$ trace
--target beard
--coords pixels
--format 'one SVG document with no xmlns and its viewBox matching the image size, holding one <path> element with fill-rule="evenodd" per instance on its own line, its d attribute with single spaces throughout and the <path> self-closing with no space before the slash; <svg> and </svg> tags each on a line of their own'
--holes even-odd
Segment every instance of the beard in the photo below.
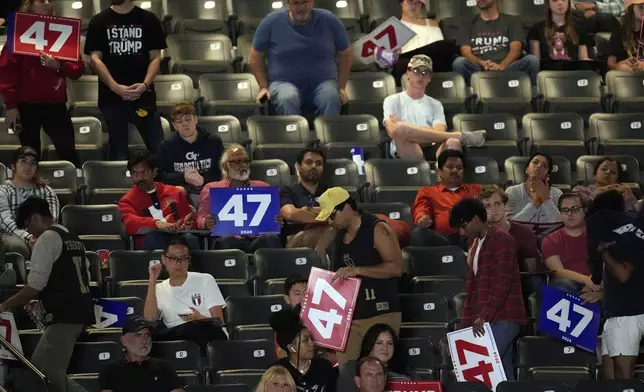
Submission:
<svg viewBox="0 0 644 392">
<path fill-rule="evenodd" d="M 302 175 L 302 179 L 306 182 L 310 184 L 315 184 L 319 183 L 321 177 L 321 173 L 316 169 L 312 169 Z"/>
<path fill-rule="evenodd" d="M 244 182 L 248 180 L 250 174 L 249 170 L 243 170 L 241 171 L 230 171 L 229 174 L 230 177 L 235 180 Z"/>
</svg>

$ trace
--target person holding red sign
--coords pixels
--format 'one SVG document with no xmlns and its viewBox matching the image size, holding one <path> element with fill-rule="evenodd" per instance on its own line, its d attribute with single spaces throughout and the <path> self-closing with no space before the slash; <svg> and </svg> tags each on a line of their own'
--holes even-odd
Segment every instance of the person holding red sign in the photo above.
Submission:
<svg viewBox="0 0 644 392">
<path fill-rule="evenodd" d="M 134 5 L 132 0 L 111 0 L 112 6 L 104 11 L 94 16 L 89 23 L 85 46 L 85 54 L 90 56 L 91 66 L 99 78 L 99 88 L 98 103 L 107 125 L 109 136 L 109 151 L 111 160 L 127 160 L 128 152 L 128 122 L 133 123 L 139 131 L 148 150 L 153 154 L 163 139 L 163 134 L 160 117 L 157 111 L 156 98 L 153 82 L 159 71 L 161 59 L 160 51 L 166 48 L 165 36 L 160 22 L 155 14 Z"/>
<path fill-rule="evenodd" d="M 366 333 L 373 325 L 383 323 L 391 326 L 396 333 L 400 330 L 401 312 L 398 297 L 399 278 L 403 271 L 403 262 L 398 240 L 395 233 L 388 224 L 373 214 L 359 210 L 356 202 L 344 188 L 335 187 L 327 190 L 319 199 L 320 213 L 317 217 L 317 221 L 327 222 L 336 229 L 337 233 L 331 244 L 331 270 L 336 272 L 333 280 L 339 279 L 342 283 L 349 277 L 357 277 L 361 279 L 360 291 L 356 304 L 349 335 L 344 353 L 338 352 L 337 357 L 340 366 L 358 358 L 361 344 Z"/>
<path fill-rule="evenodd" d="M 483 324 L 489 322 L 502 361 L 506 376 L 509 381 L 514 381 L 513 361 L 514 349 L 514 340 L 520 332 L 521 326 L 527 323 L 522 291 L 521 280 L 518 264 L 516 260 L 516 244 L 511 235 L 503 229 L 488 225 L 487 220 L 487 212 L 481 201 L 471 198 L 466 198 L 457 203 L 452 209 L 449 224 L 473 241 L 468 253 L 468 262 L 470 269 L 467 277 L 464 309 L 458 329 L 472 327 L 475 336 L 482 336 L 484 332 Z"/>
<path fill-rule="evenodd" d="M 5 124 L 18 135 L 22 146 L 28 146 L 39 152 L 41 151 L 40 132 L 42 128 L 52 141 L 60 159 L 69 161 L 79 166 L 75 145 L 74 128 L 67 107 L 66 78 L 77 79 L 84 74 L 85 66 L 81 59 L 77 62 L 57 60 L 42 51 L 39 57 L 9 53 L 9 46 L 5 45 L 0 56 L 0 92 L 5 102 L 7 109 L 5 116 Z M 26 0 L 21 11 L 40 15 L 53 16 L 53 9 L 50 0 Z"/>
</svg>

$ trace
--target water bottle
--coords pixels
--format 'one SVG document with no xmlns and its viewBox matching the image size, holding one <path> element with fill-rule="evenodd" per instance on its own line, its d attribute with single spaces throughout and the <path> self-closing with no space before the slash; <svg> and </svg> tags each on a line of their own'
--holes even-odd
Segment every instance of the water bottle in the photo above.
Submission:
<svg viewBox="0 0 644 392">
<path fill-rule="evenodd" d="M 31 301 L 26 307 L 25 309 L 29 317 L 39 330 L 44 331 L 46 327 L 45 316 L 45 312 L 41 302 L 39 301 Z"/>
<path fill-rule="evenodd" d="M 357 165 L 358 169 L 360 175 L 364 175 L 364 153 L 362 148 L 360 147 L 355 147 L 351 149 L 351 153 L 353 162 Z"/>
</svg>

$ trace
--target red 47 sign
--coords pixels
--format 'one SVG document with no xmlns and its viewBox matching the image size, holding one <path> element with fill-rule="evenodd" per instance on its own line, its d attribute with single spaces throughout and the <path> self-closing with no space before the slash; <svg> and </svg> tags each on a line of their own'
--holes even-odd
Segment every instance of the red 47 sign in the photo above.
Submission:
<svg viewBox="0 0 644 392">
<path fill-rule="evenodd" d="M 394 51 L 400 48 L 410 40 L 416 34 L 396 18 L 392 17 L 385 22 L 369 34 L 363 37 L 353 44 L 353 50 L 359 61 L 365 64 L 373 62 L 373 56 L 377 48 L 381 47 L 390 51 Z"/>
<path fill-rule="evenodd" d="M 485 334 L 483 337 L 474 337 L 471 327 L 454 332 L 448 333 L 447 337 L 455 375 L 458 382 L 473 381 L 477 381 L 486 384 L 490 389 L 494 390 L 497 384 L 506 380 L 506 376 L 502 364 L 500 355 L 496 346 L 490 325 L 487 322 L 484 326 Z"/>
<path fill-rule="evenodd" d="M 10 53 L 34 56 L 39 56 L 42 51 L 55 58 L 70 61 L 78 61 L 80 57 L 81 20 L 68 18 L 39 15 L 19 12 L 15 12 L 9 17 L 7 46 Z"/>
<path fill-rule="evenodd" d="M 309 330 L 316 345 L 338 351 L 344 351 L 348 338 L 355 306 L 360 286 L 360 280 L 356 278 L 350 278 L 342 284 L 338 281 L 330 282 L 335 273 L 312 267 L 308 282 L 307 293 L 302 304 L 301 316 L 302 322 Z"/>
<path fill-rule="evenodd" d="M 0 313 L 0 335 L 2 336 L 21 353 L 23 353 L 21 343 L 13 314 L 9 312 Z M 10 352 L 4 348 L 0 346 L 0 359 L 16 360 Z"/>
</svg>

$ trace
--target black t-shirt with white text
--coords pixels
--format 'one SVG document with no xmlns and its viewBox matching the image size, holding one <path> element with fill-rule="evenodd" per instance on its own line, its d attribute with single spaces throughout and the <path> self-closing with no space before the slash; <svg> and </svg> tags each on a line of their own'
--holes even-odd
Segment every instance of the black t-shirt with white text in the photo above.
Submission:
<svg viewBox="0 0 644 392">
<path fill-rule="evenodd" d="M 510 43 L 516 41 L 525 44 L 525 33 L 522 25 L 518 18 L 505 14 L 500 14 L 497 19 L 485 21 L 478 14 L 470 21 L 466 20 L 462 22 L 462 25 L 457 34 L 457 46 L 467 45 L 472 47 L 472 53 L 481 60 L 490 60 L 497 63 L 501 62 L 508 54 L 510 49 Z"/>
<path fill-rule="evenodd" d="M 126 14 L 120 14 L 109 8 L 94 16 L 89 23 L 84 52 L 88 55 L 96 50 L 101 52 L 103 61 L 114 80 L 119 84 L 127 86 L 144 81 L 150 62 L 150 51 L 163 49 L 167 47 L 162 26 L 156 15 L 136 6 L 132 11 Z M 119 101 L 123 99 L 113 92 L 103 82 L 99 80 L 99 104 Z M 156 105 L 156 97 L 153 91 L 142 94 L 137 107 L 154 110 Z"/>
<path fill-rule="evenodd" d="M 634 34 L 636 41 L 634 47 L 627 48 L 624 42 L 622 31 L 612 33 L 608 46 L 609 55 L 615 56 L 617 63 L 631 58 L 636 59 L 644 60 L 644 37 L 640 39 L 640 32 L 635 30 Z"/>
<path fill-rule="evenodd" d="M 541 59 L 550 60 L 579 60 L 579 45 L 591 46 L 592 42 L 584 28 L 577 25 L 572 25 L 577 36 L 577 44 L 567 39 L 565 32 L 566 26 L 559 26 L 550 37 L 546 37 L 546 21 L 541 21 L 533 26 L 528 35 L 528 41 L 538 41 L 540 48 L 540 55 Z"/>
</svg>

